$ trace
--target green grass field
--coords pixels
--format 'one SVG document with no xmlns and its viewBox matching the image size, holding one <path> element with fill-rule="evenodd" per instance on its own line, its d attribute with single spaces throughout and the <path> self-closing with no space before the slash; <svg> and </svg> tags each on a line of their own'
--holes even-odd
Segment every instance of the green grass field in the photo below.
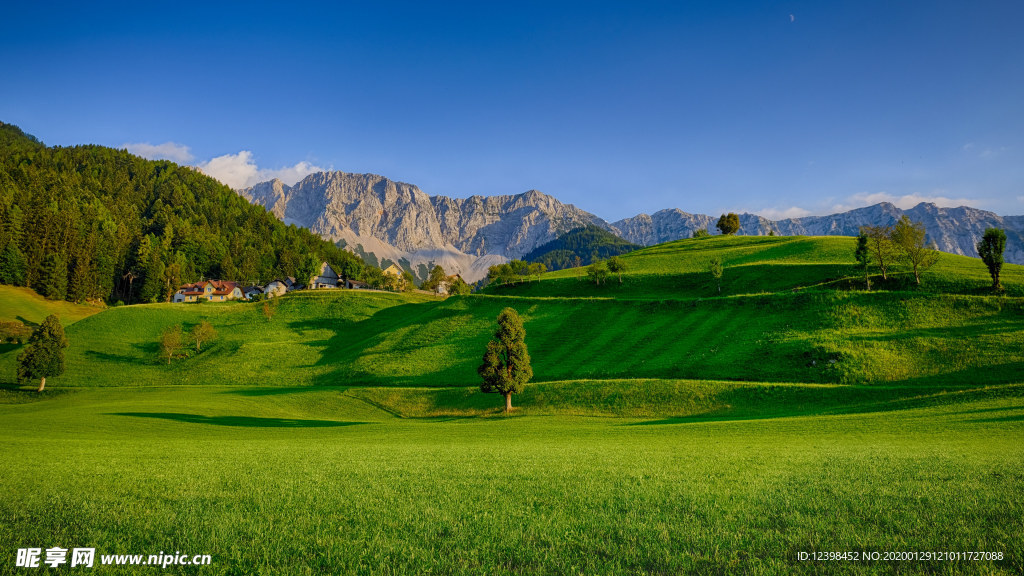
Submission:
<svg viewBox="0 0 1024 576">
<path fill-rule="evenodd" d="M 786 412 L 785 402 L 762 401 L 762 418 L 689 420 L 563 416 L 401 418 L 361 398 L 376 389 L 206 387 L 82 389 L 23 405 L 0 405 L 0 444 L 5 455 L 0 484 L 10 497 L 0 500 L 0 538 L 4 543 L 3 570 L 13 572 L 13 550 L 20 547 L 95 546 L 98 554 L 154 554 L 166 550 L 213 555 L 212 565 L 188 573 L 231 574 L 391 574 L 400 573 L 495 574 L 667 574 L 914 573 L 1015 574 L 1024 569 L 1022 486 L 1024 402 L 1018 395 L 852 415 L 772 417 Z M 1002 561 L 810 563 L 797 561 L 799 551 L 1002 551 Z M 410 390 L 393 408 L 414 412 L 427 389 Z M 151 573 L 154 568 L 104 568 L 104 573 Z"/>
<path fill-rule="evenodd" d="M 33 325 L 41 323 L 48 315 L 55 314 L 60 318 L 63 324 L 67 325 L 97 313 L 104 309 L 99 306 L 74 304 L 69 302 L 48 300 L 38 294 L 32 290 L 25 288 L 0 285 L 0 321 L 18 321 L 26 324 Z"/>
<path fill-rule="evenodd" d="M 579 270 L 556 271 L 526 284 L 441 300 L 429 296 L 352 291 L 297 292 L 282 298 L 271 321 L 257 304 L 149 305 L 114 307 L 67 324 L 67 369 L 41 396 L 14 382 L 18 346 L 0 349 L 0 488 L 0 574 L 12 570 L 17 547 L 94 546 L 103 554 L 212 553 L 214 565 L 181 573 L 239 574 L 559 574 L 1020 573 L 1024 567 L 1024 472 L 1024 266 L 1005 266 L 1005 295 L 990 295 L 988 275 L 979 260 L 944 255 L 918 288 L 902 271 L 865 293 L 852 266 L 852 238 L 714 238 L 670 243 L 626 254 L 627 274 L 598 287 L 578 279 Z M 501 397 L 479 393 L 475 370 L 500 310 L 509 305 L 523 315 L 535 376 L 506 417 Z M 997 552 L 999 561 L 799 562 L 798 552 Z M 158 356 L 158 336 L 168 326 L 192 327 L 205 319 L 217 329 L 218 338 L 167 363 Z M 727 264 L 721 298 L 703 268 L 712 254 Z M 30 297 L 0 298 L 0 317 L 25 316 Z M 152 573 L 153 567 L 103 568 L 108 573 Z"/>
</svg>

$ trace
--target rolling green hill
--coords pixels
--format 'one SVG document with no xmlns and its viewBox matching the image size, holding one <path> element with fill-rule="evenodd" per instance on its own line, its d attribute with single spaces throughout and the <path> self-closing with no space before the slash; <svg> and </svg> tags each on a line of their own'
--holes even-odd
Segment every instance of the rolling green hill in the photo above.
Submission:
<svg viewBox="0 0 1024 576">
<path fill-rule="evenodd" d="M 578 260 L 583 265 L 588 265 L 595 259 L 605 259 L 612 256 L 624 254 L 642 247 L 627 241 L 603 229 L 593 225 L 587 226 L 573 230 L 547 243 L 536 248 L 522 257 L 524 261 L 544 264 L 548 270 L 557 270 L 573 267 Z"/>
<path fill-rule="evenodd" d="M 709 238 L 680 240 L 646 248 L 620 256 L 627 267 L 620 284 L 613 275 L 605 285 L 597 286 L 587 280 L 585 270 L 578 268 L 562 270 L 543 275 L 539 280 L 512 286 L 488 286 L 485 293 L 527 296 L 588 297 L 641 299 L 707 298 L 718 295 L 716 285 L 707 270 L 709 259 L 719 257 L 725 266 L 721 295 L 745 295 L 788 291 L 796 288 L 863 289 L 863 276 L 855 267 L 854 253 L 855 239 L 847 237 L 772 237 L 714 236 Z M 986 267 L 980 259 L 940 253 L 938 263 L 924 274 L 922 286 L 915 286 L 911 271 L 898 267 L 886 282 L 876 270 L 872 271 L 872 289 L 981 295 L 989 295 L 991 283 Z M 1002 273 L 1007 296 L 1024 296 L 1024 266 L 1007 264 Z"/>
<path fill-rule="evenodd" d="M 546 274 L 538 281 L 481 294 L 438 300 L 423 296 L 351 291 L 295 293 L 282 299 L 278 314 L 268 322 L 257 305 L 151 305 L 114 308 L 69 326 L 68 373 L 52 381 L 59 386 L 243 384 L 257 386 L 306 386 L 471 387 L 479 382 L 475 370 L 499 310 L 511 305 L 524 317 L 536 382 L 649 379 L 924 386 L 953 389 L 1020 382 L 1024 368 L 1024 298 L 980 295 L 986 274 L 979 261 L 949 255 L 928 275 L 923 288 L 911 287 L 898 278 L 887 285 L 907 290 L 852 291 L 851 266 L 843 263 L 850 238 L 715 238 L 676 242 L 623 256 L 630 267 L 621 286 L 613 279 L 601 287 L 577 280 L 571 270 Z M 165 365 L 157 359 L 161 330 L 176 323 L 187 329 L 204 319 L 211 321 L 220 337 L 201 352 Z M 721 254 L 726 262 L 726 285 L 746 294 L 717 298 L 693 297 L 711 291 L 701 264 L 711 254 Z M 1022 288 L 1021 266 L 1007 266 L 1003 280 L 1011 294 Z M 0 375 L 9 382 L 13 379 L 14 353 L 0 354 Z M 585 297 L 558 295 L 569 290 Z M 935 292 L 945 286 L 955 293 Z"/>
<path fill-rule="evenodd" d="M 858 290 L 846 259 L 850 239 L 717 239 L 704 243 L 673 243 L 622 257 L 631 267 L 623 282 L 594 287 L 561 270 L 524 285 L 451 298 L 366 291 L 297 292 L 283 296 L 269 321 L 261 303 L 157 304 L 113 307 L 68 325 L 67 371 L 39 395 L 12 386 L 16 349 L 0 354 L 0 432 L 9 462 L 0 474 L 0 538 L 14 548 L 65 542 L 97 547 L 97 554 L 154 553 L 169 547 L 213 557 L 210 574 L 265 573 L 625 574 L 1020 573 L 1024 560 L 1020 465 L 1024 396 L 1024 297 L 986 295 L 985 271 L 972 259 L 945 258 L 918 289 L 899 277 L 876 292 Z M 514 401 L 516 416 L 504 418 L 501 398 L 479 392 L 475 368 L 504 306 L 515 307 L 524 318 L 536 378 Z M 979 560 L 838 563 L 800 562 L 795 554 L 805 550 L 984 550 L 999 554 Z M 218 339 L 168 365 L 157 358 L 158 335 L 169 325 L 194 326 L 204 319 L 218 330 Z M 727 260 L 728 297 L 711 297 L 701 264 L 715 252 Z M 1004 278 L 1011 295 L 1021 290 L 1021 267 L 1008 266 Z M 153 568 L 122 567 L 113 573 L 152 574 Z"/>
<path fill-rule="evenodd" d="M 103 306 L 76 304 L 64 301 L 47 300 L 30 289 L 10 286 L 0 285 L 0 321 L 17 321 L 29 324 L 38 324 L 50 314 L 56 314 L 61 320 L 63 324 L 67 325 L 97 313 L 103 310 Z"/>
</svg>

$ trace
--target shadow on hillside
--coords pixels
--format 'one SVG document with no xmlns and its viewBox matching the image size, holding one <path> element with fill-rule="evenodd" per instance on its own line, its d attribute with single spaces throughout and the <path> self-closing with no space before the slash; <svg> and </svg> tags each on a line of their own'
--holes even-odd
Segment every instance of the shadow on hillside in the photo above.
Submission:
<svg viewBox="0 0 1024 576">
<path fill-rule="evenodd" d="M 253 397 L 275 396 L 298 393 L 312 392 L 330 390 L 341 392 L 345 389 L 340 387 L 305 386 L 279 387 L 266 386 L 268 387 L 257 387 L 227 390 L 219 393 L 226 394 Z"/>
<path fill-rule="evenodd" d="M 86 350 L 83 355 L 97 360 L 123 364 L 129 364 L 146 365 L 154 363 L 156 359 L 155 355 L 149 359 L 146 359 L 135 356 L 120 354 L 116 354 L 91 350 Z"/>
<path fill-rule="evenodd" d="M 985 408 L 981 409 L 967 410 L 955 412 L 953 414 L 961 415 L 968 414 L 977 414 L 997 412 L 1004 412 L 1024 410 L 1024 406 L 1018 406 L 1006 407 L 1001 407 Z"/>
<path fill-rule="evenodd" d="M 894 330 L 885 334 L 853 334 L 846 336 L 850 341 L 872 342 L 886 342 L 919 338 L 926 339 L 945 339 L 952 338 L 968 340 L 991 334 L 1004 335 L 1024 328 L 1024 323 L 1021 319 L 1015 318 L 986 319 L 959 326 L 947 327 L 906 329 Z"/>
<path fill-rule="evenodd" d="M 21 344 L 13 343 L 0 343 L 0 355 L 7 353 L 20 348 L 24 345 Z"/>
<path fill-rule="evenodd" d="M 389 386 L 444 386 L 465 381 L 468 375 L 475 375 L 475 366 L 472 359 L 458 355 L 450 362 L 425 362 L 417 356 L 425 347 L 439 340 L 452 342 L 452 348 L 458 350 L 482 350 L 485 344 L 484 333 L 462 329 L 456 319 L 467 314 L 464 309 L 441 307 L 444 300 L 403 304 L 380 309 L 364 320 L 342 323 L 317 319 L 289 323 L 289 329 L 300 333 L 309 330 L 330 330 L 334 333 L 328 338 L 305 343 L 320 354 L 312 366 L 329 366 L 331 370 L 315 377 L 314 386 L 331 387 L 354 385 Z M 407 374 L 394 373 L 393 366 L 405 367 Z"/>
<path fill-rule="evenodd" d="M 15 317 L 15 318 L 26 326 L 30 327 L 34 327 L 39 325 L 39 323 L 31 321 L 27 319 L 22 316 L 19 315 Z"/>
<path fill-rule="evenodd" d="M 125 413 L 111 413 L 111 415 L 170 420 L 187 423 L 239 427 L 280 428 L 317 428 L 351 426 L 365 423 L 324 420 L 311 420 L 276 418 L 240 416 L 206 416 L 193 414 L 173 413 L 150 413 L 129 412 Z"/>
<path fill-rule="evenodd" d="M 797 403 L 795 398 L 786 398 L 784 403 L 795 403 L 790 411 L 765 409 L 758 414 L 749 397 L 745 403 L 735 402 L 739 409 L 718 410 L 701 414 L 669 417 L 625 424 L 631 426 L 666 425 L 783 418 L 888 412 L 930 407 L 949 406 L 960 403 L 1011 397 L 1024 397 L 1024 384 L 1016 383 L 1007 385 L 949 390 L 919 386 L 841 386 L 821 389 L 831 395 L 818 398 L 816 402 Z M 1004 407 L 999 408 L 949 412 L 948 415 L 1020 410 L 1024 407 Z M 1002 422 L 1024 420 L 1024 415 L 1017 414 L 999 418 L 966 420 L 972 422 Z M 722 395 L 721 400 L 731 406 L 743 389 L 738 389 Z"/>
</svg>

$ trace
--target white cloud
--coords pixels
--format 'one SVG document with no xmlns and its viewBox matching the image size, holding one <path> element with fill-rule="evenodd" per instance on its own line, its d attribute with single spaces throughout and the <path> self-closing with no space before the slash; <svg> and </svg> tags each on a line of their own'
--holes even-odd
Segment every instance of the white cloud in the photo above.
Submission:
<svg viewBox="0 0 1024 576">
<path fill-rule="evenodd" d="M 138 143 L 126 143 L 121 146 L 131 153 L 141 157 L 153 160 L 169 160 L 181 164 L 185 164 L 189 162 L 194 158 L 188 146 L 178 144 L 171 142 L 166 142 L 162 144 Z"/>
<path fill-rule="evenodd" d="M 753 213 L 771 220 L 781 220 L 791 218 L 798 218 L 811 215 L 812 211 L 796 206 L 782 209 L 778 208 L 767 208 L 750 211 Z"/>
<path fill-rule="evenodd" d="M 791 23 L 795 21 L 795 15 L 791 13 L 790 15 L 789 13 L 789 18 L 791 22 Z"/>
<path fill-rule="evenodd" d="M 872 193 L 865 192 L 852 195 L 843 202 L 833 206 L 832 210 L 839 212 L 845 211 L 855 208 L 873 205 L 883 202 L 889 202 L 902 209 L 909 209 L 922 202 L 935 204 L 941 207 L 952 207 L 967 206 L 978 207 L 982 202 L 976 199 L 962 198 L 952 198 L 944 196 L 940 192 L 934 195 L 912 194 L 897 196 L 884 191 Z"/>
<path fill-rule="evenodd" d="M 218 180 L 234 189 L 242 189 L 261 182 L 278 178 L 288 185 L 293 185 L 307 175 L 326 170 L 305 161 L 293 165 L 277 169 L 262 169 L 258 167 L 253 158 L 252 152 L 244 150 L 236 154 L 223 155 L 197 165 L 202 172 Z"/>
</svg>

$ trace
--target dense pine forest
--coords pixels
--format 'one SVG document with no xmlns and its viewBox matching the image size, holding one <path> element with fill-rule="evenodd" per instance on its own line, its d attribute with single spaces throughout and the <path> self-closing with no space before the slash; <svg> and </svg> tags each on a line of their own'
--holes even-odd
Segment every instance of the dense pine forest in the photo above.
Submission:
<svg viewBox="0 0 1024 576">
<path fill-rule="evenodd" d="M 285 225 L 261 207 L 251 205 L 225 185 L 195 170 L 166 161 L 149 161 L 123 151 L 100 146 L 48 147 L 14 125 L 0 124 L 0 283 L 30 287 L 50 299 L 76 301 L 96 300 L 129 303 L 166 301 L 181 284 L 211 277 L 248 283 L 265 282 L 280 276 L 301 276 L 325 259 L 347 277 L 360 277 L 364 265 L 357 257 L 301 228 Z"/>
<path fill-rule="evenodd" d="M 525 261 L 544 264 L 548 270 L 557 270 L 590 264 L 595 261 L 630 252 L 641 247 L 594 225 L 589 225 L 573 230 L 535 249 L 523 257 Z"/>
</svg>

